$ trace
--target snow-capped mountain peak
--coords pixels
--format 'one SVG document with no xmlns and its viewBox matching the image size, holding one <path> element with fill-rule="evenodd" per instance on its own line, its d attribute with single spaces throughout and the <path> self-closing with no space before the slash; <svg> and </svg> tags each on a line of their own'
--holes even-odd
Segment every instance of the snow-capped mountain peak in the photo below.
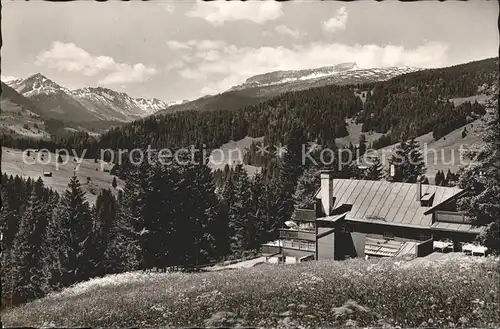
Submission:
<svg viewBox="0 0 500 329">
<path fill-rule="evenodd" d="M 25 79 L 19 79 L 8 81 L 6 84 L 20 93 L 27 97 L 36 95 L 41 94 L 51 94 L 59 92 L 69 92 L 69 90 L 59 85 L 51 80 L 40 73 L 37 73 Z"/>
<path fill-rule="evenodd" d="M 159 110 L 164 109 L 172 105 L 168 104 L 171 102 L 166 103 L 156 98 L 149 98 L 151 99 L 143 98 L 136 98 L 136 100 L 141 107 L 146 111 L 150 111 L 152 113 L 151 114 Z"/>
<path fill-rule="evenodd" d="M 105 114 L 104 108 L 111 109 L 118 114 L 122 118 L 119 120 L 127 121 L 132 120 L 138 117 L 143 117 L 154 113 L 159 110 L 167 107 L 167 104 L 160 100 L 154 98 L 150 99 L 144 98 L 134 98 L 123 92 L 118 92 L 108 88 L 100 87 L 87 87 L 71 91 L 72 96 L 85 102 L 87 107 L 92 111 L 94 104 L 97 108 L 93 112 Z M 113 116 L 109 112 L 108 119 L 110 119 L 109 115 Z"/>
</svg>

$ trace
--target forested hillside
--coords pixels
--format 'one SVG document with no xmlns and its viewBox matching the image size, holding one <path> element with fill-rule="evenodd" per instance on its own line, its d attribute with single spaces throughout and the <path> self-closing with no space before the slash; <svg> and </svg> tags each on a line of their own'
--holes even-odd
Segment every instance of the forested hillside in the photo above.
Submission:
<svg viewBox="0 0 500 329">
<path fill-rule="evenodd" d="M 449 99 L 472 96 L 485 93 L 496 82 L 498 86 L 498 58 L 494 58 L 441 69 L 426 70 L 400 76 L 384 82 L 360 86 L 364 90 L 369 90 L 363 111 L 357 116 L 357 122 L 363 122 L 363 132 L 372 131 L 383 133 L 390 132 L 394 141 L 403 133 L 410 136 L 418 136 L 432 131 L 436 140 L 449 132 L 464 125 L 478 116 L 484 114 L 484 108 L 477 103 L 455 106 Z"/>
</svg>

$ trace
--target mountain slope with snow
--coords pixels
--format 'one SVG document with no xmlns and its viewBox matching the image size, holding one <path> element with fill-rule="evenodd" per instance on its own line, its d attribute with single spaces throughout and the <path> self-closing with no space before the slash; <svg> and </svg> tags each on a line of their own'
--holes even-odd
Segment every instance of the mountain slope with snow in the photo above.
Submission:
<svg viewBox="0 0 500 329">
<path fill-rule="evenodd" d="M 312 69 L 289 71 L 278 71 L 257 75 L 249 78 L 242 84 L 233 87 L 221 94 L 209 96 L 205 96 L 193 101 L 178 105 L 174 105 L 157 113 L 167 113 L 188 110 L 203 110 L 234 109 L 255 104 L 267 100 L 284 92 L 305 90 L 311 88 L 329 85 L 337 85 L 358 84 L 388 80 L 397 76 L 414 72 L 421 70 L 421 69 L 409 67 L 389 67 L 366 69 L 360 69 L 356 63 L 343 63 L 333 66 L 329 66 Z"/>
<path fill-rule="evenodd" d="M 256 90 L 258 94 L 272 94 L 286 91 L 299 90 L 331 84 L 344 85 L 388 80 L 399 75 L 415 72 L 421 70 L 416 68 L 408 67 L 389 67 L 365 69 L 359 69 L 355 63 L 345 63 L 348 65 L 342 65 L 343 69 L 339 69 L 335 67 L 325 67 L 313 70 L 287 71 L 270 73 L 276 74 L 274 79 L 263 76 L 255 76 L 248 79 L 244 84 L 232 88 L 229 90 Z"/>
<path fill-rule="evenodd" d="M 266 86 L 279 84 L 312 79 L 333 75 L 348 71 L 355 70 L 358 68 L 356 63 L 344 63 L 333 66 L 328 66 L 312 69 L 298 70 L 276 71 L 249 77 L 243 84 L 233 87 L 228 91 L 239 90 L 249 88 Z"/>
<path fill-rule="evenodd" d="M 41 74 L 38 73 L 25 79 L 18 79 L 7 82 L 8 85 L 24 96 L 30 99 L 42 112 L 42 117 L 74 122 L 114 121 L 119 122 L 127 122 L 150 115 L 161 109 L 168 107 L 170 105 L 158 99 L 135 98 L 131 97 L 125 93 L 115 91 L 107 88 L 97 87 L 98 88 L 87 87 L 75 90 L 71 90 L 59 85 Z"/>
</svg>

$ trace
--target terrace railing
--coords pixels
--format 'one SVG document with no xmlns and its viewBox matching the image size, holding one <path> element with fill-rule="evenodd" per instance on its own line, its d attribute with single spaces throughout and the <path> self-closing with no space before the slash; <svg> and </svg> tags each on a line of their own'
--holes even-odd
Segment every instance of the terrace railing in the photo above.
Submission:
<svg viewBox="0 0 500 329">
<path fill-rule="evenodd" d="M 283 239 L 294 239 L 312 241 L 316 241 L 316 236 L 315 229 L 290 229 L 282 228 L 284 229 L 280 229 L 280 238 Z"/>
</svg>

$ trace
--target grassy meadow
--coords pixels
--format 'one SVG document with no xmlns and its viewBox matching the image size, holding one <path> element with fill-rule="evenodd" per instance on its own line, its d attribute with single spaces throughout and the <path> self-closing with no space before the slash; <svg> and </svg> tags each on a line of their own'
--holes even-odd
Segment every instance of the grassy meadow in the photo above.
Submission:
<svg viewBox="0 0 500 329">
<path fill-rule="evenodd" d="M 500 272 L 497 259 L 455 255 L 451 257 L 428 260 L 419 259 L 408 261 L 391 259 L 375 260 L 352 260 L 341 262 L 311 262 L 292 265 L 261 265 L 248 269 L 189 274 L 185 273 L 152 273 L 132 272 L 90 280 L 16 308 L 3 311 L 2 318 L 3 326 L 62 327 L 145 327 L 196 326 L 222 327 L 248 326 L 281 328 L 290 327 L 304 328 L 342 326 L 413 327 L 500 327 L 498 313 Z"/>
</svg>

